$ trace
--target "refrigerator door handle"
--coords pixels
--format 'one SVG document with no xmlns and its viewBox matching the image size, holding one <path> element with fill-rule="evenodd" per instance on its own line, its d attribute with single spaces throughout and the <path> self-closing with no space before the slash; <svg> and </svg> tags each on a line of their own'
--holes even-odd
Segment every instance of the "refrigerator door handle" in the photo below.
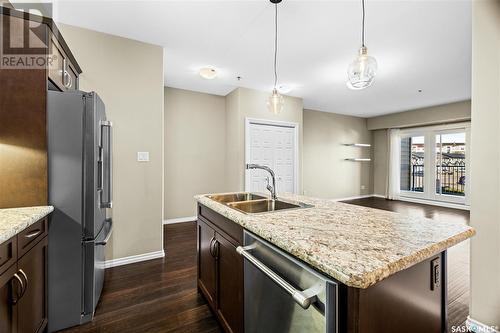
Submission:
<svg viewBox="0 0 500 333">
<path fill-rule="evenodd" d="M 108 179 L 106 179 L 107 193 L 106 201 L 103 200 L 105 184 L 104 173 L 104 158 L 105 160 L 104 152 L 101 161 L 101 185 L 103 190 L 101 193 L 101 208 L 112 208 L 112 201 L 113 193 L 112 195 L 113 181 L 113 170 L 112 166 L 113 154 L 112 148 L 113 126 L 111 121 L 100 121 L 101 129 L 101 145 L 103 145 L 103 129 L 106 128 L 108 129 L 107 152 L 108 156 L 107 157 L 107 171 Z"/>
<path fill-rule="evenodd" d="M 97 242 L 96 241 L 95 245 L 103 245 L 103 246 L 107 244 L 112 234 L 113 230 L 113 226 L 112 219 L 107 219 L 106 222 L 109 222 L 109 226 L 108 233 L 103 241 Z"/>
</svg>

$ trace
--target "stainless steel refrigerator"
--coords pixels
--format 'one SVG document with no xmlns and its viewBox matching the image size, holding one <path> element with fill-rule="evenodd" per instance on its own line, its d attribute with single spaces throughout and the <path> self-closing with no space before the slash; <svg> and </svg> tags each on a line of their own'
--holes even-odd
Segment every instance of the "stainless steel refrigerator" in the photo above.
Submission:
<svg viewBox="0 0 500 333">
<path fill-rule="evenodd" d="M 106 119 L 105 105 L 95 92 L 63 92 L 49 91 L 47 102 L 47 122 L 49 169 L 49 203 L 55 207 L 49 223 L 48 272 L 48 331 L 52 332 L 68 327 L 91 321 L 102 291 L 104 279 L 104 257 L 105 247 L 112 232 L 112 219 L 108 216 L 112 203 L 112 123 Z"/>
</svg>

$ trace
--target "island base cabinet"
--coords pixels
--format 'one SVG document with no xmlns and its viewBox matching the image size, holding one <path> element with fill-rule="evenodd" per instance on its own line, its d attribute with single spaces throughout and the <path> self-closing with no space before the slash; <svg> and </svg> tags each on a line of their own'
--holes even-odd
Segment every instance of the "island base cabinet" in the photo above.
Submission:
<svg viewBox="0 0 500 333">
<path fill-rule="evenodd" d="M 243 313 L 242 309 L 244 285 L 243 284 L 243 262 L 240 255 L 236 251 L 236 246 L 217 233 L 216 237 L 217 243 L 217 259 L 218 263 L 217 300 L 217 312 L 222 321 L 223 325 L 228 328 L 233 332 L 243 332 Z"/>
<path fill-rule="evenodd" d="M 215 257 L 213 254 L 213 246 L 215 239 L 215 231 L 205 223 L 200 220 L 197 222 L 198 236 L 198 286 L 207 299 L 212 308 L 215 306 L 216 292 L 216 264 Z"/>
<path fill-rule="evenodd" d="M 447 304 L 446 263 L 446 251 L 437 255 L 399 272 L 385 279 L 366 289 L 360 289 L 348 287 L 345 292 L 347 325 L 347 333 L 397 333 L 401 332 L 410 333 L 447 333 L 447 317 L 446 308 Z"/>
<path fill-rule="evenodd" d="M 197 223 L 198 227 L 198 287 L 207 300 L 209 304 L 225 331 L 229 333 L 243 333 L 244 329 L 243 308 L 243 259 L 236 251 L 236 247 L 240 245 L 243 233 L 243 229 L 230 221 L 231 230 L 226 233 L 225 228 L 228 224 L 225 218 L 203 207 L 204 216 L 210 215 L 210 220 L 199 214 Z M 235 226 L 241 229 L 236 230 Z"/>
</svg>

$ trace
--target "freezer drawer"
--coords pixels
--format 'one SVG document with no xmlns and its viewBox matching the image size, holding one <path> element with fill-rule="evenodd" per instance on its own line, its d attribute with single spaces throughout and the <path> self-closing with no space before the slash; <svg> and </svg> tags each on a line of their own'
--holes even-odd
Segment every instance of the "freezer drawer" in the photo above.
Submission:
<svg viewBox="0 0 500 333">
<path fill-rule="evenodd" d="M 315 271 L 301 262 L 267 242 L 250 233 L 245 231 L 244 238 L 245 247 L 239 247 L 238 252 L 244 256 L 244 300 L 245 306 L 244 315 L 245 333 L 316 332 L 337 332 L 337 283 Z"/>
<path fill-rule="evenodd" d="M 102 292 L 104 282 L 105 260 L 105 247 L 112 233 L 112 219 L 107 219 L 103 228 L 95 240 L 84 242 L 84 269 L 83 304 L 82 323 L 92 320 L 96 308 Z"/>
</svg>

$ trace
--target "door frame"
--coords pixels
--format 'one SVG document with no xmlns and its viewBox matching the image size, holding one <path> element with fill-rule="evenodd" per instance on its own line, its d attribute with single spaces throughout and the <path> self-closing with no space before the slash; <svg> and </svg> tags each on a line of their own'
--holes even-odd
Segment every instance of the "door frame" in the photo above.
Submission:
<svg viewBox="0 0 500 333">
<path fill-rule="evenodd" d="M 262 119 L 245 117 L 245 167 L 248 162 L 249 164 L 250 156 L 250 133 L 249 129 L 251 124 L 263 125 L 292 128 L 294 129 L 294 180 L 293 185 L 295 194 L 298 194 L 299 190 L 299 124 L 295 122 L 278 121 L 274 120 Z M 250 182 L 249 171 L 245 169 L 245 191 L 249 191 L 250 186 Z"/>
</svg>

